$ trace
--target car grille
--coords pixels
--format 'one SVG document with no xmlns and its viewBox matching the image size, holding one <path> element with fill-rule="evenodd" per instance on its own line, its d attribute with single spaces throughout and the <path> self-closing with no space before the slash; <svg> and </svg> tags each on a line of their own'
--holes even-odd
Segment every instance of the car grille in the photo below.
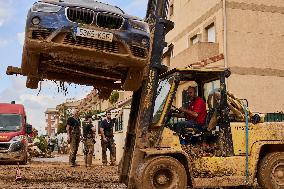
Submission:
<svg viewBox="0 0 284 189">
<path fill-rule="evenodd" d="M 142 58 L 146 58 L 147 54 L 146 51 L 147 50 L 136 46 L 131 46 L 131 51 L 134 56 Z"/>
<path fill-rule="evenodd" d="M 0 143 L 0 151 L 5 151 L 9 149 L 10 145 L 9 143 Z"/>
<path fill-rule="evenodd" d="M 119 46 L 117 42 L 110 42 L 94 39 L 87 38 L 81 37 L 76 36 L 76 41 L 74 38 L 71 34 L 68 34 L 64 39 L 63 44 L 73 45 L 78 46 L 95 49 L 98 50 L 102 51 L 106 51 L 114 53 L 118 53 L 119 51 Z"/>
<path fill-rule="evenodd" d="M 97 26 L 109 29 L 120 29 L 124 21 L 125 20 L 121 17 L 113 14 L 107 13 L 98 13 L 96 18 L 96 22 Z"/>
<path fill-rule="evenodd" d="M 44 40 L 48 38 L 47 37 L 51 34 L 51 31 L 45 30 L 36 30 L 32 31 L 32 39 L 40 40 Z"/>
<path fill-rule="evenodd" d="M 67 7 L 66 15 L 69 20 L 73 22 L 87 24 L 92 24 L 94 19 L 94 11 L 89 9 L 82 8 L 76 7 L 69 7 L 68 9 Z"/>
</svg>

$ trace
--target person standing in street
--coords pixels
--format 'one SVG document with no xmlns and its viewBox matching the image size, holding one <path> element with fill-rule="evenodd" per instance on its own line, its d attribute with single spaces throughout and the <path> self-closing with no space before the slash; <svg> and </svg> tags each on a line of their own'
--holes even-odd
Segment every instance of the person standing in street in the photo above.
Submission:
<svg viewBox="0 0 284 189">
<path fill-rule="evenodd" d="M 66 128 L 68 136 L 68 142 L 70 145 L 70 149 L 69 162 L 71 166 L 72 167 L 76 166 L 76 157 L 80 141 L 81 131 L 80 126 L 80 122 L 78 116 L 78 112 L 75 110 L 74 109 L 72 117 L 69 117 L 67 121 L 67 125 Z"/>
<path fill-rule="evenodd" d="M 87 115 L 85 116 L 85 120 L 83 123 L 83 134 L 84 152 L 84 156 L 85 166 L 87 167 L 92 165 L 92 161 L 94 150 L 95 136 L 96 132 L 96 128 L 93 126 L 92 121 L 92 117 L 91 115 Z"/>
<path fill-rule="evenodd" d="M 110 152 L 110 161 L 111 161 L 110 165 L 116 165 L 116 145 L 114 139 L 113 131 L 113 127 L 116 122 L 116 118 L 112 119 L 111 118 L 111 112 L 107 111 L 109 112 L 106 112 L 106 119 L 103 120 L 100 125 L 101 140 L 102 154 L 102 161 L 103 165 L 107 165 L 107 157 L 106 152 L 108 148 Z"/>
</svg>

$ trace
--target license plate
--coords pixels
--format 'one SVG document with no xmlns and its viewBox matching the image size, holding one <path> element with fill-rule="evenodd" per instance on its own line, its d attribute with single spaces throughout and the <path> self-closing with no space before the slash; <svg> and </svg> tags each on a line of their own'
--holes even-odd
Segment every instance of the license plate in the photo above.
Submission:
<svg viewBox="0 0 284 189">
<path fill-rule="evenodd" d="M 104 32 L 100 31 L 92 30 L 84 28 L 77 27 L 75 32 L 77 37 L 78 36 L 88 38 L 96 39 L 106 41 L 112 42 L 113 38 L 113 34 L 108 32 Z"/>
</svg>

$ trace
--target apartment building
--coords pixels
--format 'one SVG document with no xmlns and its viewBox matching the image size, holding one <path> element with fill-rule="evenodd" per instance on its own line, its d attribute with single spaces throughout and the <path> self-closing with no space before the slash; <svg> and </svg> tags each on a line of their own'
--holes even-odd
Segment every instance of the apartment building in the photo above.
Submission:
<svg viewBox="0 0 284 189">
<path fill-rule="evenodd" d="M 54 108 L 48 108 L 45 112 L 46 117 L 46 121 L 47 125 L 45 128 L 46 134 L 49 136 L 54 136 L 57 132 L 57 128 L 59 121 L 58 110 L 57 110 Z"/>
<path fill-rule="evenodd" d="M 252 111 L 265 113 L 269 112 L 284 111 L 283 87 L 284 81 L 284 0 L 176 0 L 170 1 L 169 19 L 175 22 L 175 28 L 167 34 L 166 39 L 169 45 L 168 51 L 165 54 L 163 63 L 173 68 L 183 68 L 195 63 L 211 57 L 216 57 L 207 67 L 223 67 L 230 68 L 232 73 L 227 82 L 229 90 L 238 97 L 248 99 L 249 103 L 249 107 Z M 182 96 L 180 93 L 176 101 L 178 105 L 182 105 Z M 211 83 L 208 90 L 218 87 L 218 83 Z"/>
</svg>

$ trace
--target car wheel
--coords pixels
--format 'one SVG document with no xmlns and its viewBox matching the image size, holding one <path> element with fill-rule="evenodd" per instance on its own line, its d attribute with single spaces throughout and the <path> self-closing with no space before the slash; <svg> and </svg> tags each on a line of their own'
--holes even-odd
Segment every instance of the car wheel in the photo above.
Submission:
<svg viewBox="0 0 284 189">
<path fill-rule="evenodd" d="M 284 152 L 273 152 L 275 153 L 270 153 L 264 157 L 261 161 L 259 165 L 258 172 L 258 182 L 263 189 L 279 189 L 283 187 L 284 189 Z"/>
<path fill-rule="evenodd" d="M 110 96 L 112 92 L 112 89 L 102 88 L 100 89 L 98 89 L 98 95 L 100 99 L 107 100 Z"/>
<path fill-rule="evenodd" d="M 129 69 L 127 73 L 127 75 L 123 83 L 121 84 L 123 84 L 122 89 L 128 91 L 135 91 L 139 89 L 142 84 L 143 76 L 143 69 Z"/>
<path fill-rule="evenodd" d="M 159 188 L 160 189 L 183 189 L 187 188 L 187 176 L 186 171 L 184 167 L 179 161 L 174 158 L 166 156 L 158 156 L 160 157 L 155 157 L 148 160 L 139 168 L 139 172 L 138 177 L 139 179 L 138 188 L 145 189 L 155 189 Z"/>
<path fill-rule="evenodd" d="M 22 72 L 23 74 L 28 75 L 38 75 L 39 66 L 40 58 L 40 54 L 34 53 L 32 53 L 28 52 L 25 48 L 23 49 L 22 62 L 21 66 Z"/>
<path fill-rule="evenodd" d="M 26 48 L 24 46 L 22 54 L 22 60 L 21 69 L 23 74 L 27 75 L 28 73 L 28 56 Z"/>
<path fill-rule="evenodd" d="M 35 77 L 29 76 L 27 76 L 26 85 L 27 88 L 33 89 L 37 89 L 38 87 L 39 79 Z"/>
</svg>

